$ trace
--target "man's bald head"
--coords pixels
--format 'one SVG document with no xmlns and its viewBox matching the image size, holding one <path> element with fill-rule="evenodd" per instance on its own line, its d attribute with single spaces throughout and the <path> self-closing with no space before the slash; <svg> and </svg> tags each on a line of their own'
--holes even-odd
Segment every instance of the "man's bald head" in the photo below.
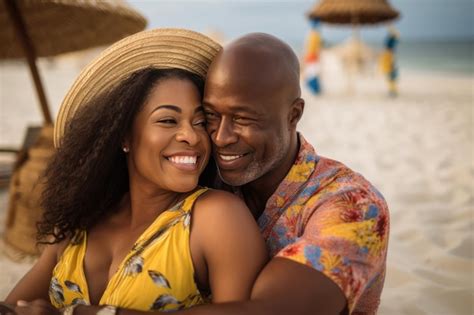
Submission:
<svg viewBox="0 0 474 315">
<path fill-rule="evenodd" d="M 292 101 L 301 96 L 299 83 L 300 71 L 299 61 L 297 57 L 290 46 L 276 37 L 263 33 L 250 33 L 239 38 L 227 45 L 214 60 L 208 74 L 208 79 L 212 80 L 216 79 L 224 83 L 231 75 L 234 79 L 237 77 L 241 79 L 242 83 L 247 85 L 246 90 L 251 86 L 258 86 L 260 93 L 267 91 L 274 93 L 281 92 L 288 101 Z"/>
<path fill-rule="evenodd" d="M 222 179 L 231 186 L 253 185 L 272 192 L 287 173 L 295 158 L 298 149 L 297 124 L 303 112 L 304 106 L 299 85 L 299 65 L 297 57 L 288 45 L 274 36 L 261 33 L 252 33 L 235 40 L 224 48 L 214 60 L 210 67 L 206 81 L 203 104 L 207 120 L 207 130 L 211 137 L 214 149 L 214 155 Z"/>
</svg>

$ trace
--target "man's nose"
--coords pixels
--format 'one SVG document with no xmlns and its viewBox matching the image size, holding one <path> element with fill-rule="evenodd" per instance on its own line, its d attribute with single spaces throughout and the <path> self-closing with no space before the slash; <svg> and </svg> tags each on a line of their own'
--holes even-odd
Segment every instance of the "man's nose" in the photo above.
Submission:
<svg viewBox="0 0 474 315">
<path fill-rule="evenodd" d="M 231 144 L 238 142 L 238 136 L 235 132 L 233 128 L 232 120 L 226 117 L 222 117 L 218 125 L 216 130 L 212 133 L 211 132 L 211 137 L 214 143 L 218 147 L 224 147 Z"/>
<path fill-rule="evenodd" d="M 198 144 L 200 140 L 199 136 L 196 131 L 191 124 L 183 124 L 183 125 L 179 130 L 176 135 L 176 140 L 179 142 L 185 142 L 191 146 L 194 146 Z"/>
</svg>

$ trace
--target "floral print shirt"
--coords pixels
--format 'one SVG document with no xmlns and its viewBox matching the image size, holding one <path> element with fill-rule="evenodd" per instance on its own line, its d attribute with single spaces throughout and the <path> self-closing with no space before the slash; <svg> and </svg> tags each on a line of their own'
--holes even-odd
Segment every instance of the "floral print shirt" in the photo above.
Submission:
<svg viewBox="0 0 474 315">
<path fill-rule="evenodd" d="M 338 285 L 347 298 L 349 309 L 352 314 L 374 314 L 377 310 L 384 281 L 389 227 L 389 212 L 383 196 L 364 178 L 341 163 L 316 155 L 314 148 L 299 134 L 300 148 L 296 161 L 283 181 L 267 202 L 266 207 L 258 222 L 272 257 L 283 257 L 309 266 L 323 273 Z"/>
</svg>

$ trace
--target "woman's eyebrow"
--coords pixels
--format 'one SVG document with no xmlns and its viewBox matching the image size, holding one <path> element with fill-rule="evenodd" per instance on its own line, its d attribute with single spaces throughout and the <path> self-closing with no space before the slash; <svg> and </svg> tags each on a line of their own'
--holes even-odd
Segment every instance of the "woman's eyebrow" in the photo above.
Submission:
<svg viewBox="0 0 474 315">
<path fill-rule="evenodd" d="M 150 114 L 160 109 L 167 109 L 175 111 L 179 113 L 182 113 L 182 109 L 178 106 L 169 104 L 162 104 L 164 105 L 160 105 L 154 108 L 152 112 Z M 205 111 L 204 110 L 203 106 L 201 105 L 197 107 L 196 107 L 194 111 L 194 113 L 201 112 Z"/>
<path fill-rule="evenodd" d="M 175 111 L 179 113 L 183 113 L 182 112 L 181 108 L 175 105 L 167 104 L 163 104 L 165 105 L 160 105 L 154 108 L 152 112 L 149 114 L 151 114 L 156 111 L 160 109 L 167 109 Z"/>
</svg>

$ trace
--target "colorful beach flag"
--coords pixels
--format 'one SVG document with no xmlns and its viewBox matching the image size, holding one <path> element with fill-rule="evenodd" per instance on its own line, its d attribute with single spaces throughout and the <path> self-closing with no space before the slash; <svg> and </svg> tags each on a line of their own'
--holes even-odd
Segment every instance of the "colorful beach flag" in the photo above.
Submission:
<svg viewBox="0 0 474 315">
<path fill-rule="evenodd" d="M 310 21 L 311 25 L 311 29 L 308 35 L 306 43 L 306 47 L 304 77 L 305 83 L 313 94 L 320 94 L 321 92 L 320 74 L 321 70 L 320 63 L 320 54 L 322 43 L 320 32 L 320 23 L 318 19 Z"/>
<path fill-rule="evenodd" d="M 380 67 L 382 71 L 386 77 L 388 83 L 390 96 L 398 96 L 397 78 L 398 80 L 398 67 L 396 63 L 396 58 L 395 54 L 399 39 L 399 33 L 392 27 L 390 27 L 388 35 L 385 41 L 385 49 L 381 56 L 380 61 Z"/>
</svg>

